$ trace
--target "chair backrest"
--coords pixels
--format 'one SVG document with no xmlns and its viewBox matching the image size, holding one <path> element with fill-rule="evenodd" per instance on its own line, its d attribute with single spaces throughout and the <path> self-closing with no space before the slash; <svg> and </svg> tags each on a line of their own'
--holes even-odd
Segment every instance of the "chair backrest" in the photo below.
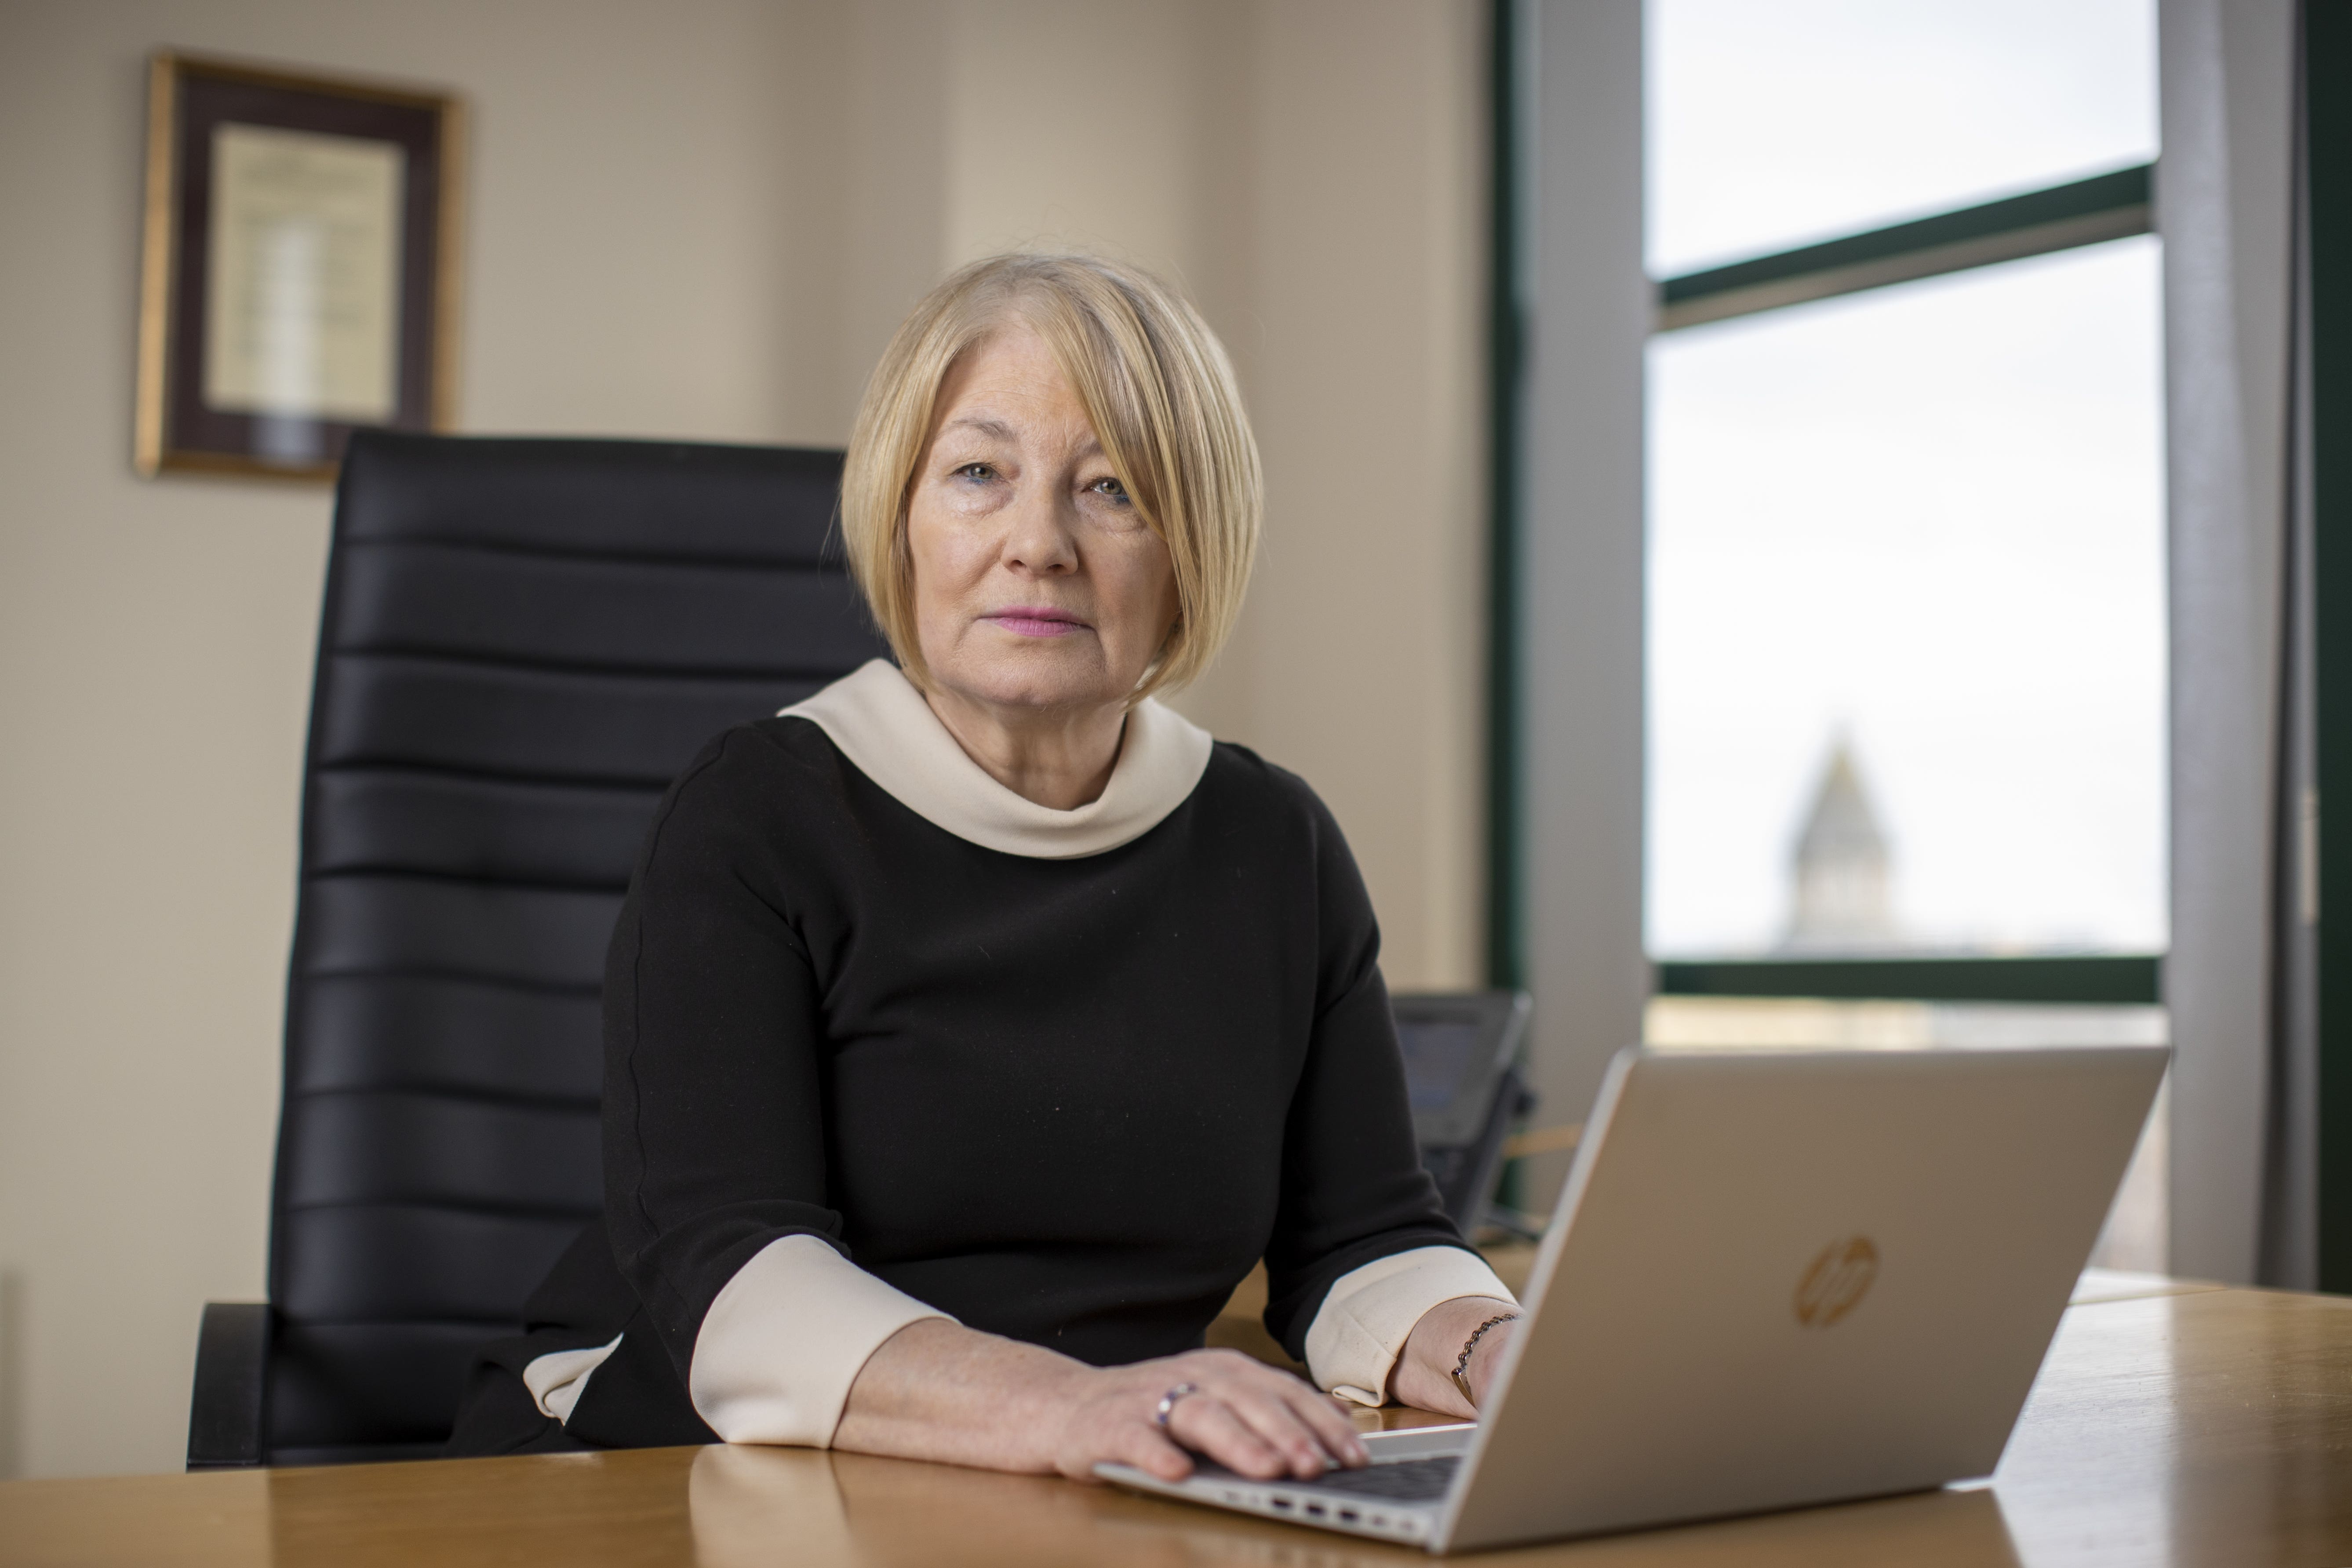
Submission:
<svg viewBox="0 0 2352 1568">
<path fill-rule="evenodd" d="M 664 788 L 705 741 L 728 725 L 772 713 L 884 650 L 828 541 L 842 460 L 838 452 L 616 441 L 470 439 L 363 432 L 351 441 L 338 495 L 310 729 L 270 1254 L 274 1310 L 268 1447 L 275 1463 L 425 1454 L 447 1436 L 469 1353 L 483 1340 L 515 1330 L 523 1299 L 599 1203 L 600 990 L 605 947 L 645 826 Z"/>
</svg>

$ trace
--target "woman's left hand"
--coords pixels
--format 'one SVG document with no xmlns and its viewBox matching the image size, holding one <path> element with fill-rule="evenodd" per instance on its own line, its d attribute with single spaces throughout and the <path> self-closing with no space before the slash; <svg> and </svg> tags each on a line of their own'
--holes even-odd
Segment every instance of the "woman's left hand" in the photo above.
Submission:
<svg viewBox="0 0 2352 1568">
<path fill-rule="evenodd" d="M 1522 1309 L 1507 1301 L 1471 1296 L 1443 1302 L 1426 1311 L 1414 1327 L 1391 1373 L 1389 1393 L 1406 1405 L 1465 1419 L 1475 1419 L 1500 1363 L 1501 1352 L 1516 1328 L 1516 1321 L 1498 1323 L 1480 1334 L 1465 1373 L 1476 1397 L 1476 1405 L 1465 1401 L 1451 1377 L 1466 1342 L 1486 1320 L 1507 1313 L 1515 1320 Z"/>
</svg>

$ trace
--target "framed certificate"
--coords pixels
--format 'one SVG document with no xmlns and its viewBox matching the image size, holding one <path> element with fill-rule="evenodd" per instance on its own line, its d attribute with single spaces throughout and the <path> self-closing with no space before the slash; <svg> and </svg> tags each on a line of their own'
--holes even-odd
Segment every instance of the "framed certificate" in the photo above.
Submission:
<svg viewBox="0 0 2352 1568">
<path fill-rule="evenodd" d="M 351 430 L 359 427 L 446 428 L 453 413 L 463 120 L 455 98 L 165 54 L 152 60 L 134 458 L 142 474 L 189 470 L 331 480 Z"/>
</svg>

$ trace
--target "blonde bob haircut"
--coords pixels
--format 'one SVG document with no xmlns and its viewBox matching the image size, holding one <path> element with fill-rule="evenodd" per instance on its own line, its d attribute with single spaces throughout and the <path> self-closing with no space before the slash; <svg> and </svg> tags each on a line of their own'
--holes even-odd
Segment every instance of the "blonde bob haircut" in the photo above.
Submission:
<svg viewBox="0 0 2352 1568">
<path fill-rule="evenodd" d="M 1250 574 L 1262 523 L 1263 490 L 1258 453 L 1226 353 L 1197 311 L 1176 292 L 1137 268 L 1078 255 L 1009 254 L 968 264 L 933 289 L 898 329 L 866 386 L 847 451 L 840 514 L 850 569 L 907 676 L 919 686 L 929 683 L 914 618 L 908 509 L 917 468 L 929 437 L 940 389 L 960 355 L 1009 321 L 1024 322 L 1038 333 L 1081 399 L 1108 461 L 1144 521 L 1169 548 L 1180 607 L 1175 625 L 1130 700 L 1184 686 L 1208 668 L 1234 628 Z"/>
</svg>

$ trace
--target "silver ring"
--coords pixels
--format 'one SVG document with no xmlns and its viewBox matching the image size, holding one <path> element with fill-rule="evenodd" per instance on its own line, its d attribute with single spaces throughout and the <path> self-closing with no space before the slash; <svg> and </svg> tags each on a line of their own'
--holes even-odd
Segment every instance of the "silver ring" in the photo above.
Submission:
<svg viewBox="0 0 2352 1568">
<path fill-rule="evenodd" d="M 1183 1398 L 1201 1392 L 1196 1384 L 1187 1382 L 1175 1384 L 1159 1401 L 1154 1419 L 1156 1424 L 1163 1428 L 1168 1427 L 1175 1405 Z"/>
</svg>

